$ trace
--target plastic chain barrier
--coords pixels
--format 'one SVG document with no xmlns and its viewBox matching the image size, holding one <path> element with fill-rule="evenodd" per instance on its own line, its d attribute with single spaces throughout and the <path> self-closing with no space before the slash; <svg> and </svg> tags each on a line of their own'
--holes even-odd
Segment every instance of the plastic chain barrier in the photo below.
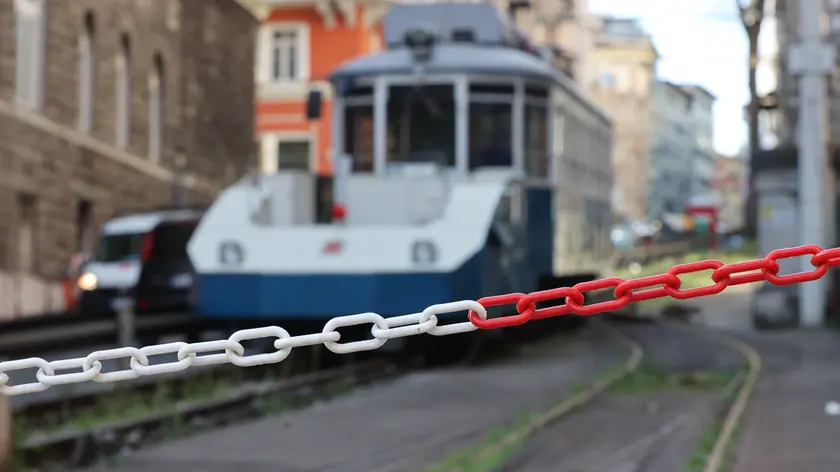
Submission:
<svg viewBox="0 0 840 472">
<path fill-rule="evenodd" d="M 535 292 L 528 294 L 516 293 L 486 297 L 477 301 L 467 300 L 433 305 L 418 313 L 386 318 L 373 312 L 336 317 L 326 323 L 321 333 L 292 336 L 282 327 L 272 326 L 237 331 L 225 340 L 190 343 L 178 342 L 154 345 L 140 348 L 126 347 L 96 351 L 83 358 L 49 361 L 37 357 L 0 362 L 0 393 L 10 396 L 44 391 L 52 386 L 85 382 L 112 382 L 133 379 L 144 376 L 182 371 L 192 366 L 203 366 L 230 363 L 242 367 L 279 363 L 289 356 L 293 348 L 323 344 L 332 352 L 341 354 L 378 349 L 391 339 L 424 334 L 442 336 L 469 332 L 479 329 L 496 329 L 520 325 L 532 320 L 572 314 L 587 316 L 620 309 L 631 303 L 665 297 L 681 300 L 718 294 L 727 287 L 763 281 L 778 285 L 786 285 L 811 281 L 821 278 L 832 267 L 840 266 L 840 248 L 824 250 L 818 246 L 807 245 L 773 251 L 764 258 L 731 264 L 710 260 L 681 264 L 673 267 L 665 273 L 628 280 L 614 277 L 581 283 L 574 286 Z M 809 255 L 816 270 L 780 276 L 778 260 Z M 341 336 L 336 329 L 368 323 L 372 325 L 372 339 L 339 344 Z M 245 356 L 242 341 L 275 337 L 275 352 Z M 710 286 L 682 290 L 679 275 L 712 270 Z M 9 372 L 37 367 L 36 382 L 9 386 Z M 612 288 L 615 300 L 588 305 L 584 304 L 584 292 Z M 488 319 L 486 308 L 515 303 L 517 315 Z M 469 321 L 439 327 L 437 315 L 467 311 Z M 101 361 L 109 359 L 130 359 L 128 369 L 103 373 Z M 149 356 L 177 353 L 177 361 L 150 365 Z M 536 303 L 565 299 L 563 305 L 536 309 Z M 77 372 L 59 374 L 55 372 L 70 369 Z"/>
</svg>

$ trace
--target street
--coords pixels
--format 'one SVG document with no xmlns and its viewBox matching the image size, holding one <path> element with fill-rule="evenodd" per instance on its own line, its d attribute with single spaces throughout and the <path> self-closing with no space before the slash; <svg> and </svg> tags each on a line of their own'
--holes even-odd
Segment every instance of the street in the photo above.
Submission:
<svg viewBox="0 0 840 472">
<path fill-rule="evenodd" d="M 577 337 L 554 338 L 529 347 L 517 357 L 498 364 L 475 368 L 454 368 L 412 373 L 387 383 L 373 386 L 307 409 L 166 443 L 122 458 L 115 469 L 104 466 L 98 470 L 174 472 L 184 470 L 227 471 L 234 467 L 257 471 L 415 471 L 434 463 L 445 455 L 467 446 L 498 425 L 510 421 L 520 414 L 549 407 L 575 387 L 628 355 L 626 347 L 597 330 L 587 329 Z"/>
</svg>

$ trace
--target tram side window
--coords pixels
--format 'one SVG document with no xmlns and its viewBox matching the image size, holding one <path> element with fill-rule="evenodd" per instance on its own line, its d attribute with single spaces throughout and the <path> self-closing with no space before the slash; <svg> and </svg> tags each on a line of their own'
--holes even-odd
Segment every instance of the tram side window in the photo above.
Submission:
<svg viewBox="0 0 840 472">
<path fill-rule="evenodd" d="M 553 147 L 550 154 L 552 160 L 555 164 L 554 171 L 555 171 L 554 176 L 560 176 L 562 171 L 565 158 L 566 148 L 566 118 L 562 110 L 558 108 L 555 112 L 553 123 Z"/>
<path fill-rule="evenodd" d="M 345 108 L 345 127 L 344 146 L 345 152 L 352 156 L 352 168 L 354 172 L 373 172 L 373 105 L 364 105 L 362 106 L 349 106 Z"/>
<path fill-rule="evenodd" d="M 282 140 L 277 143 L 278 170 L 300 170 L 309 171 L 310 167 L 310 156 L 311 150 L 310 141 L 306 140 L 284 141 Z"/>
<path fill-rule="evenodd" d="M 546 177 L 548 173 L 548 137 L 547 108 L 544 106 L 528 104 L 525 108 L 525 166 L 527 175 L 533 177 Z"/>
<path fill-rule="evenodd" d="M 405 86 L 392 86 L 389 93 L 387 117 L 387 161 L 393 163 L 424 162 L 434 162 L 443 167 L 455 167 L 455 142 L 456 118 L 453 85 L 426 85 L 421 87 Z"/>
<path fill-rule="evenodd" d="M 470 103 L 469 132 L 469 166 L 471 170 L 483 167 L 509 167 L 513 165 L 512 152 L 512 105 L 508 103 L 474 103 Z"/>
</svg>

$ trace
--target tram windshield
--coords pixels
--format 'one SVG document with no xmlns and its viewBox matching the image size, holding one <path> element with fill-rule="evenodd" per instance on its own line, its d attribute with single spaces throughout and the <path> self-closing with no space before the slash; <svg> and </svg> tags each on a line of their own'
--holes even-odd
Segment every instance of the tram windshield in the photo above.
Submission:
<svg viewBox="0 0 840 472">
<path fill-rule="evenodd" d="M 471 170 L 483 167 L 508 167 L 513 165 L 512 148 L 512 97 L 509 101 L 491 102 L 483 102 L 474 100 L 470 103 L 469 130 L 469 166 Z"/>
<path fill-rule="evenodd" d="M 457 110 L 454 84 L 425 84 L 391 85 L 388 90 L 385 123 L 385 163 L 390 167 L 408 163 L 429 163 L 445 168 L 457 167 Z M 514 86 L 506 83 L 472 83 L 469 89 L 468 113 L 466 117 L 467 167 L 470 171 L 490 167 L 510 167 L 514 165 Z M 347 95 L 344 111 L 344 150 L 353 157 L 353 172 L 370 172 L 374 170 L 374 124 L 373 87 L 362 88 Z M 525 172 L 531 177 L 545 177 L 547 173 L 548 131 L 547 88 L 526 87 L 522 116 L 522 154 Z"/>
<path fill-rule="evenodd" d="M 456 120 L 454 90 L 453 85 L 433 85 L 411 86 L 392 86 L 389 92 L 387 130 L 387 163 L 405 163 L 432 162 L 444 167 L 454 167 L 456 159 Z"/>
</svg>

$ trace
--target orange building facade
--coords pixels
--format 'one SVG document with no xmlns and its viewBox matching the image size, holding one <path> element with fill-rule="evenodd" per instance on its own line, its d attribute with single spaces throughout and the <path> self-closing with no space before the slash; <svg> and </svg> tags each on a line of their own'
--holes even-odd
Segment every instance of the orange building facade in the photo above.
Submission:
<svg viewBox="0 0 840 472">
<path fill-rule="evenodd" d="M 332 113 L 332 89 L 328 81 L 329 76 L 341 63 L 382 50 L 381 21 L 389 5 L 388 0 L 241 0 L 262 22 L 256 44 L 256 138 L 259 144 L 261 170 L 266 173 L 289 169 L 306 170 L 319 175 L 331 175 L 333 158 Z M 323 103 L 321 119 L 309 121 L 306 116 L 306 103 L 309 90 L 314 88 L 322 91 Z"/>
</svg>

